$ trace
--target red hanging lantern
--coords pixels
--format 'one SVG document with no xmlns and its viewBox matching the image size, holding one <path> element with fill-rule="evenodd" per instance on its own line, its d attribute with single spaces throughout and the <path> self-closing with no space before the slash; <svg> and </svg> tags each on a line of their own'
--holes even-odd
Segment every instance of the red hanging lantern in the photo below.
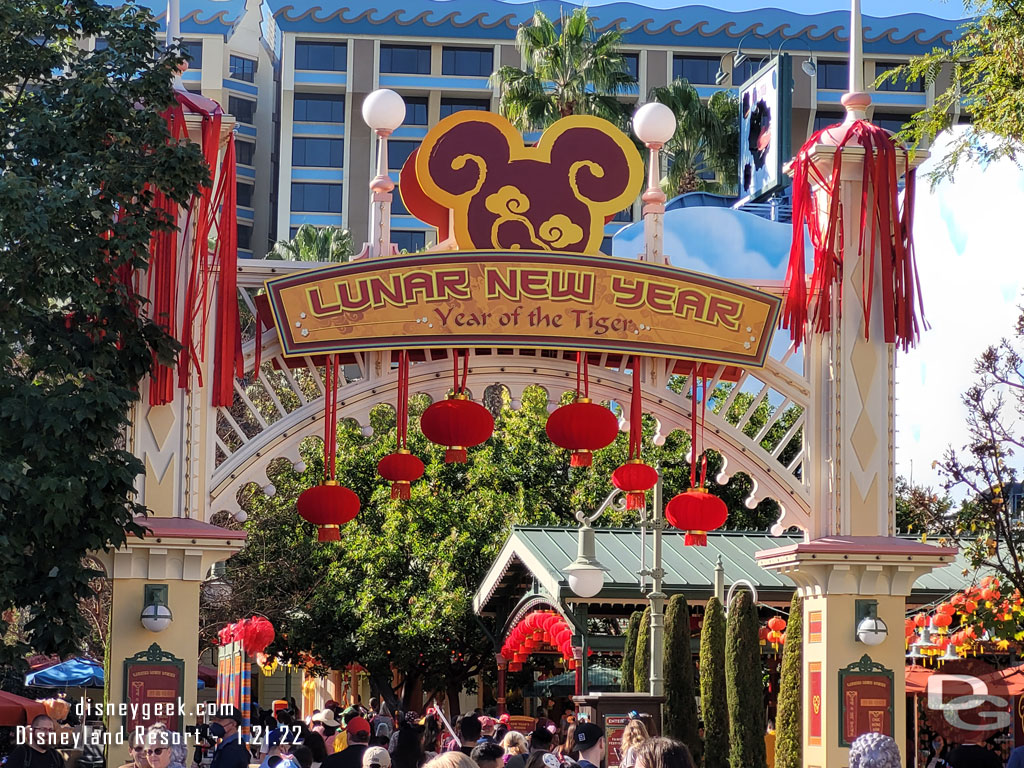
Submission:
<svg viewBox="0 0 1024 768">
<path fill-rule="evenodd" d="M 578 467 L 591 466 L 593 452 L 606 447 L 613 442 L 618 432 L 618 422 L 611 410 L 591 401 L 589 395 L 588 361 L 585 353 L 577 352 L 577 380 L 575 401 L 559 407 L 548 417 L 545 429 L 549 438 L 555 445 L 572 451 L 570 466 Z"/>
<path fill-rule="evenodd" d="M 781 632 L 786 629 L 787 623 L 785 620 L 778 616 L 773 616 L 768 620 L 767 624 L 770 630 L 778 632 Z"/>
<path fill-rule="evenodd" d="M 703 428 L 707 397 L 706 380 L 702 382 L 701 415 L 698 428 L 698 411 L 697 366 L 691 374 L 691 449 L 690 476 L 691 488 L 670 500 L 665 510 L 665 518 L 672 526 L 685 531 L 684 546 L 707 546 L 707 532 L 723 526 L 728 519 L 728 508 L 723 500 L 707 491 L 705 486 L 707 465 L 706 454 L 698 450 L 698 443 L 703 445 Z M 697 472 L 698 456 L 701 464 L 700 485 L 697 484 Z"/>
<path fill-rule="evenodd" d="M 396 431 L 397 451 L 380 459 L 377 468 L 378 474 L 385 479 L 391 481 L 391 499 L 408 500 L 411 496 L 411 483 L 423 476 L 424 468 L 422 461 L 407 449 L 409 366 L 408 351 L 402 350 L 399 356 L 398 385 L 396 416 Z"/>
<path fill-rule="evenodd" d="M 896 343 L 905 349 L 914 344 L 919 334 L 922 312 L 912 236 L 916 171 L 910 169 L 906 150 L 902 150 L 906 176 L 903 212 L 898 211 L 897 148 L 886 130 L 867 121 L 851 120 L 814 133 L 798 152 L 793 164 L 793 229 L 781 326 L 790 330 L 796 345 L 802 343 L 809 319 L 815 332 L 829 332 L 831 325 L 833 292 L 842 279 L 846 243 L 842 234 L 842 209 L 840 202 L 844 147 L 857 145 L 864 150 L 859 235 L 851 241 L 864 261 L 865 289 L 861 298 L 865 337 L 871 322 L 874 276 L 878 269 L 882 295 L 882 328 L 885 343 Z M 815 145 L 831 144 L 836 148 L 829 167 L 819 168 L 810 156 Z M 814 249 L 814 266 L 809 287 L 805 278 L 804 231 L 805 223 Z M 877 242 L 878 257 L 873 253 Z"/>
<path fill-rule="evenodd" d="M 653 468 L 643 463 L 641 458 L 642 448 L 642 395 L 639 356 L 633 356 L 633 382 L 630 413 L 629 456 L 628 461 L 614 471 L 611 479 L 614 486 L 626 493 L 626 510 L 639 510 L 644 508 L 647 491 L 654 487 L 658 480 L 658 472 Z"/>
<path fill-rule="evenodd" d="M 339 527 L 355 518 L 360 508 L 359 498 L 353 491 L 339 484 L 335 478 L 336 464 L 337 416 L 339 365 L 338 355 L 328 357 L 325 366 L 325 420 L 324 453 L 325 483 L 303 491 L 296 500 L 296 509 L 302 518 L 318 526 L 318 542 L 340 541 Z"/>
<path fill-rule="evenodd" d="M 458 377 L 459 352 L 453 350 L 455 384 L 453 394 L 446 399 L 432 404 L 421 416 L 421 430 L 426 438 L 436 444 L 446 446 L 445 463 L 465 463 L 467 459 L 467 449 L 485 442 L 493 434 L 494 418 L 486 408 L 471 401 L 466 393 L 466 381 L 468 374 L 468 352 L 463 354 L 463 370 L 461 384 Z"/>
</svg>

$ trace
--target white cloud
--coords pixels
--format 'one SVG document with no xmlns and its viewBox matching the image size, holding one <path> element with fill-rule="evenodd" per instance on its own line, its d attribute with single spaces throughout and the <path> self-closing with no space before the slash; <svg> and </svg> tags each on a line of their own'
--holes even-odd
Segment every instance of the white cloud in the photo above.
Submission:
<svg viewBox="0 0 1024 768">
<path fill-rule="evenodd" d="M 941 478 L 931 466 L 951 444 L 958 449 L 967 440 L 961 395 L 972 383 L 975 358 L 988 346 L 1011 334 L 1024 281 L 1021 259 L 1021 227 L 1024 214 L 1024 172 L 1008 160 L 983 168 L 976 166 L 962 168 L 954 182 L 943 182 L 931 190 L 925 176 L 934 161 L 929 159 L 920 171 L 914 232 L 926 317 L 932 329 L 924 333 L 918 347 L 899 358 L 897 373 L 897 471 L 918 483 L 938 486 Z M 933 149 L 932 158 L 942 157 L 942 144 Z"/>
</svg>

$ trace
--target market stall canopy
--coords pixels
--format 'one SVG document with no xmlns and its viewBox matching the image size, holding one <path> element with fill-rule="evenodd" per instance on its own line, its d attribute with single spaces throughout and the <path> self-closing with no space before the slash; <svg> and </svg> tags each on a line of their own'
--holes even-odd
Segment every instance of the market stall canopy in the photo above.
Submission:
<svg viewBox="0 0 1024 768">
<path fill-rule="evenodd" d="M 84 658 L 72 658 L 53 666 L 29 673 L 25 679 L 25 684 L 29 686 L 53 688 L 78 687 L 102 687 L 104 683 L 104 672 L 102 664 L 92 659 Z"/>
<path fill-rule="evenodd" d="M 978 678 L 991 687 L 999 686 L 1000 690 L 1005 690 L 1009 695 L 1018 696 L 1024 695 L 1024 665 L 995 670 Z M 942 674 L 942 667 L 930 668 L 917 665 L 906 665 L 906 694 L 927 694 L 928 678 L 937 673 Z"/>
<path fill-rule="evenodd" d="M 33 718 L 47 713 L 42 703 L 4 691 L 0 691 L 0 726 L 7 726 L 11 727 L 30 724 Z"/>
<path fill-rule="evenodd" d="M 602 590 L 594 598 L 582 599 L 571 593 L 563 569 L 577 557 L 578 528 L 532 527 L 515 527 L 482 581 L 473 599 L 473 609 L 478 615 L 492 616 L 502 612 L 532 591 L 549 597 L 553 603 L 584 602 L 590 604 L 590 616 L 627 617 L 634 609 L 647 605 L 648 597 L 639 590 L 637 573 L 641 570 L 639 529 L 595 529 L 596 559 L 607 569 Z M 789 604 L 794 588 L 793 583 L 779 574 L 761 568 L 754 558 L 758 551 L 801 542 L 803 537 L 794 533 L 775 538 L 766 532 L 725 531 L 712 534 L 706 547 L 683 546 L 684 532 L 671 530 L 663 533 L 663 591 L 668 595 L 682 593 L 692 602 L 702 602 L 714 594 L 714 575 L 717 559 L 721 556 L 726 588 L 743 578 L 755 585 L 760 602 Z M 971 565 L 959 554 L 950 565 L 919 577 L 908 601 L 910 605 L 925 604 L 959 589 L 963 583 L 962 571 Z M 653 563 L 652 537 L 649 532 L 646 543 L 646 564 Z"/>
</svg>

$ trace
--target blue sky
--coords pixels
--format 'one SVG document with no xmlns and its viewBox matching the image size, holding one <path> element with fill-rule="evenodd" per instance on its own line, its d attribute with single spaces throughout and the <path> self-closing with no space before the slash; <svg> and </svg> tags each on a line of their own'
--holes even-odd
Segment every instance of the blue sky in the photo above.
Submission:
<svg viewBox="0 0 1024 768">
<path fill-rule="evenodd" d="M 684 0 L 643 0 L 642 4 L 656 8 L 669 8 L 684 5 L 705 5 L 726 10 L 741 11 L 772 7 L 803 13 L 817 13 L 835 10 L 847 10 L 851 4 L 842 0 L 706 0 L 706 2 L 688 2 Z M 908 13 L 921 13 L 941 18 L 958 19 L 965 17 L 962 1 L 957 0 L 862 0 L 862 13 L 874 16 L 890 16 Z M 587 4 L 592 6 L 603 5 L 616 0 L 591 0 Z"/>
</svg>

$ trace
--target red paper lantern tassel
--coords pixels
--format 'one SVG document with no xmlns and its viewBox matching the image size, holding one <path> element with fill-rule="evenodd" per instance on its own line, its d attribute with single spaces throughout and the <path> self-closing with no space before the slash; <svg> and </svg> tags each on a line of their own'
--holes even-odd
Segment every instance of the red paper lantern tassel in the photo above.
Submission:
<svg viewBox="0 0 1024 768">
<path fill-rule="evenodd" d="M 318 526 L 318 542 L 335 542 L 340 541 L 340 530 L 338 526 L 333 525 Z"/>
<path fill-rule="evenodd" d="M 575 467 L 587 467 L 592 466 L 593 452 L 588 450 L 577 450 L 572 453 L 570 462 L 570 466 Z"/>
<path fill-rule="evenodd" d="M 632 492 L 627 493 L 626 502 L 626 510 L 640 510 L 645 508 L 646 492 Z"/>
<path fill-rule="evenodd" d="M 467 450 L 462 447 L 453 446 L 448 448 L 445 453 L 445 463 L 466 463 L 468 458 Z"/>
<path fill-rule="evenodd" d="M 708 536 L 706 531 L 694 531 L 687 531 L 684 537 L 684 546 L 707 546 Z"/>
</svg>

